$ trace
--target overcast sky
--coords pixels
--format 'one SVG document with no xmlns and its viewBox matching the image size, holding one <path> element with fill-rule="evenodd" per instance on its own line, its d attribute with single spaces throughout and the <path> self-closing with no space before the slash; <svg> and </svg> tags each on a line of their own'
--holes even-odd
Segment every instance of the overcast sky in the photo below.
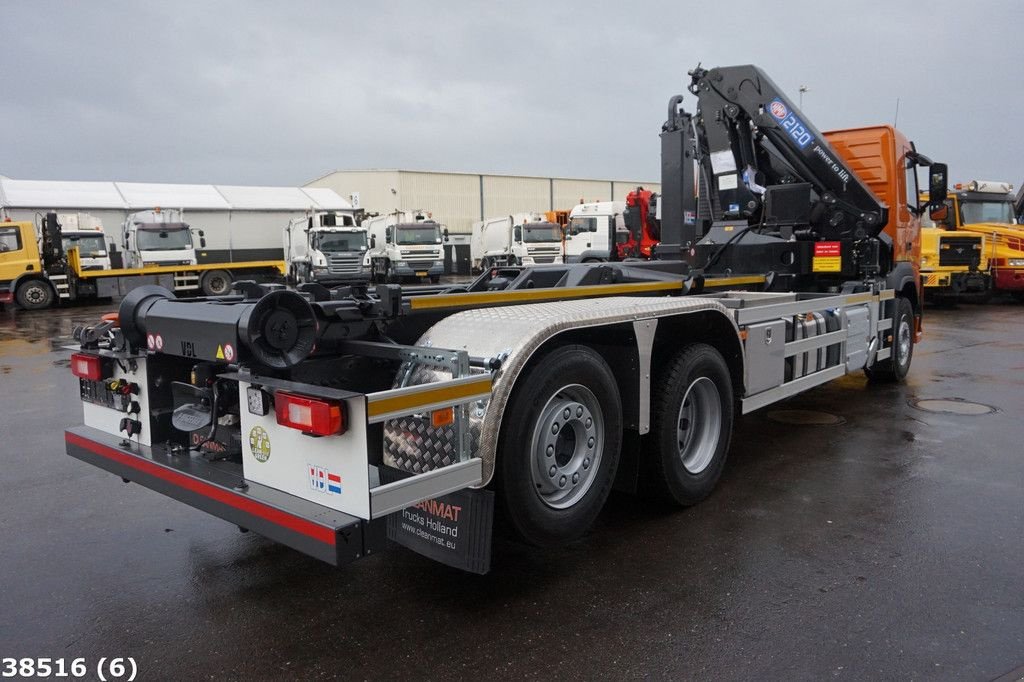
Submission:
<svg viewBox="0 0 1024 682">
<path fill-rule="evenodd" d="M 4 46 L 0 69 L 2 84 L 0 173 L 14 178 L 301 185 L 335 168 L 405 168 L 654 180 L 659 178 L 659 131 L 670 95 L 683 91 L 687 70 L 696 65 L 758 64 L 796 101 L 798 86 L 807 85 L 803 112 L 820 130 L 892 122 L 900 98 L 898 126 L 929 156 L 949 163 L 952 179 L 1024 180 L 1024 49 L 1021 42 L 1024 2 L 1017 0 L 846 1 L 618 2 L 338 2 L 51 2 L 7 0 L 3 4 Z"/>
</svg>

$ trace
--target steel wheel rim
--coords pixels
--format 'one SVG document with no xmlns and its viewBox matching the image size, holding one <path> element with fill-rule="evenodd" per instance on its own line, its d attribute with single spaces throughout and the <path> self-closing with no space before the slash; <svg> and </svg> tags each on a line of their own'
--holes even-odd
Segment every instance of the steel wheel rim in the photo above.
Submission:
<svg viewBox="0 0 1024 682">
<path fill-rule="evenodd" d="M 688 386 L 681 403 L 677 419 L 676 438 L 679 456 L 686 471 L 692 474 L 700 474 L 709 466 L 717 450 L 722 423 L 722 411 L 720 394 L 717 387 L 709 377 L 699 377 Z"/>
<path fill-rule="evenodd" d="M 34 285 L 26 288 L 26 298 L 30 304 L 39 304 L 46 300 L 46 296 L 45 291 L 41 285 Z"/>
<path fill-rule="evenodd" d="M 906 317 L 902 317 L 900 321 L 898 332 L 898 358 L 900 366 L 905 364 L 910 352 L 911 342 L 910 324 Z"/>
<path fill-rule="evenodd" d="M 591 390 L 579 384 L 571 384 L 558 389 L 546 402 L 535 425 L 531 441 L 531 472 L 534 489 L 544 504 L 554 509 L 566 509 L 577 503 L 591 488 L 602 459 L 604 440 L 604 421 L 599 401 Z"/>
</svg>

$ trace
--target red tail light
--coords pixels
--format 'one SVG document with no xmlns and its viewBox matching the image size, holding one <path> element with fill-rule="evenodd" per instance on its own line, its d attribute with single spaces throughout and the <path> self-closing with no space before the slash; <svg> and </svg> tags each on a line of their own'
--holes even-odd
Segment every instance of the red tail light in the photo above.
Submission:
<svg viewBox="0 0 1024 682">
<path fill-rule="evenodd" d="M 106 378 L 106 364 L 101 357 L 93 355 L 75 353 L 71 357 L 71 369 L 73 374 L 77 377 L 84 379 L 96 381 Z"/>
<path fill-rule="evenodd" d="M 344 433 L 345 429 L 343 406 L 340 402 L 302 396 L 278 390 L 275 394 L 275 408 L 277 424 L 299 430 L 304 433 L 322 436 Z"/>
</svg>

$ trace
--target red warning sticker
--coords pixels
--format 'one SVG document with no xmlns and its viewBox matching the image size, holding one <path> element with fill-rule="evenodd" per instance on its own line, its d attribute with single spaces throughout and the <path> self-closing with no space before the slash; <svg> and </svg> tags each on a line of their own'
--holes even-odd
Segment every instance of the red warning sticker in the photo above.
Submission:
<svg viewBox="0 0 1024 682">
<path fill-rule="evenodd" d="M 841 243 L 837 241 L 832 241 L 828 242 L 817 242 L 814 246 L 814 254 L 812 266 L 812 272 L 838 272 L 842 271 Z"/>
</svg>

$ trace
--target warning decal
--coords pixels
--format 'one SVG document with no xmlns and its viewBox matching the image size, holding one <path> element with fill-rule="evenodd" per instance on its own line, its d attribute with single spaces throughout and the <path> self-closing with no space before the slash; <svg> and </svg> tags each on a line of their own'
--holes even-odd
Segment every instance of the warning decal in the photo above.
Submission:
<svg viewBox="0 0 1024 682">
<path fill-rule="evenodd" d="M 224 353 L 223 346 L 219 345 L 218 345 L 215 358 L 221 360 L 225 359 L 225 355 Z"/>
<path fill-rule="evenodd" d="M 837 241 L 819 242 L 814 244 L 814 252 L 812 268 L 812 272 L 840 272 L 842 268 L 841 243 Z"/>
</svg>

